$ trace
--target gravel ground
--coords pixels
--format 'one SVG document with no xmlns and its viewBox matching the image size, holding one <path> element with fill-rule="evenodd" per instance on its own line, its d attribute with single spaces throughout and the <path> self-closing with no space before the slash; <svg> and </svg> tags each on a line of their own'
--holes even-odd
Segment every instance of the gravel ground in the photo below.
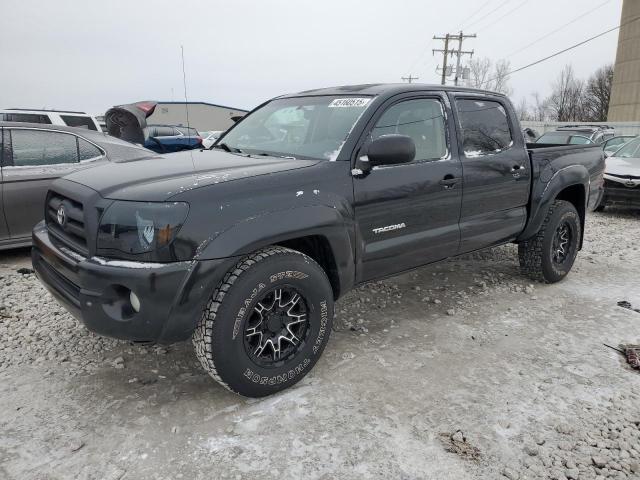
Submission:
<svg viewBox="0 0 640 480">
<path fill-rule="evenodd" d="M 252 400 L 233 395 L 212 382 L 200 368 L 188 342 L 168 347 L 136 346 L 90 334 L 55 303 L 32 274 L 16 271 L 28 264 L 25 250 L 0 257 L 0 479 L 190 479 L 211 478 L 406 479 L 553 479 L 640 478 L 640 373 L 629 368 L 621 355 L 603 344 L 640 343 L 640 313 L 616 305 L 623 299 L 640 308 L 639 251 L 640 211 L 610 210 L 589 216 L 585 246 L 569 278 L 557 285 L 532 284 L 518 274 L 514 245 L 506 246 L 452 260 L 359 288 L 338 302 L 335 329 L 324 356 L 310 374 L 294 388 L 263 400 Z"/>
</svg>

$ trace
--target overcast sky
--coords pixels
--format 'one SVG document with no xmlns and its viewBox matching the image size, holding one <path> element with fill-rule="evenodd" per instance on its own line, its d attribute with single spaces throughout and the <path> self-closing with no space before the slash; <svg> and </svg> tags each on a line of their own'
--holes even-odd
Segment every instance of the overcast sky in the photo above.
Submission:
<svg viewBox="0 0 640 480">
<path fill-rule="evenodd" d="M 272 96 L 317 87 L 359 83 L 400 82 L 400 77 L 411 73 L 427 84 L 440 82 L 434 68 L 441 57 L 432 57 L 431 48 L 442 48 L 442 42 L 433 41 L 431 37 L 464 28 L 465 33 L 477 33 L 478 38 L 466 41 L 463 48 L 475 50 L 477 56 L 499 60 L 589 11 L 596 10 L 527 49 L 508 58 L 515 69 L 619 24 L 622 0 L 368 0 L 364 1 L 342 0 L 214 0 L 202 1 L 170 0 L 110 0 L 94 1 L 62 0 L 0 0 L 0 65 L 0 108 L 15 107 L 70 109 L 100 114 L 113 105 L 145 99 L 178 101 L 184 99 L 180 45 L 184 46 L 189 101 L 204 101 L 248 109 Z M 535 91 L 547 95 L 551 83 L 565 63 L 572 63 L 578 76 L 586 77 L 601 65 L 615 61 L 617 31 L 556 58 L 513 75 L 510 82 L 514 90 L 514 101 Z"/>
</svg>

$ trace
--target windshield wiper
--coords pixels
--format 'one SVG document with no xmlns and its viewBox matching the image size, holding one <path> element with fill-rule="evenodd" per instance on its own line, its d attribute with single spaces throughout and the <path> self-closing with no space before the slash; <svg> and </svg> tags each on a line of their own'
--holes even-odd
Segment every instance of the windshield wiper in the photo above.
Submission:
<svg viewBox="0 0 640 480">
<path fill-rule="evenodd" d="M 256 153 L 252 155 L 259 156 L 266 156 L 270 157 L 286 159 L 290 159 L 297 160 L 297 158 L 293 156 L 281 155 L 272 154 L 264 152 L 259 152 L 261 153 Z"/>
<path fill-rule="evenodd" d="M 229 147 L 226 143 L 225 144 L 224 142 L 213 145 L 212 148 L 217 148 L 225 150 L 227 152 L 233 153 L 234 151 L 237 153 L 242 153 L 242 151 L 241 150 L 237 148 L 233 148 Z"/>
</svg>

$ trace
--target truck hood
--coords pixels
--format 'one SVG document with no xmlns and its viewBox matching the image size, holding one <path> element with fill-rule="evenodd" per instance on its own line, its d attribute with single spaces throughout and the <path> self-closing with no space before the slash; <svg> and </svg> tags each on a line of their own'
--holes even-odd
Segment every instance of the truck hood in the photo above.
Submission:
<svg viewBox="0 0 640 480">
<path fill-rule="evenodd" d="M 635 158 L 610 157 L 606 159 L 606 166 L 605 173 L 618 176 L 631 176 L 640 177 L 640 158 Z"/>
<path fill-rule="evenodd" d="M 115 161 L 99 167 L 78 171 L 68 175 L 66 179 L 86 186 L 98 192 L 103 198 L 144 201 L 163 201 L 186 191 L 211 185 L 261 175 L 266 175 L 315 165 L 318 160 L 304 160 L 269 157 L 252 157 L 229 153 L 219 150 L 192 150 L 172 154 L 160 155 L 151 158 L 129 161 Z"/>
</svg>

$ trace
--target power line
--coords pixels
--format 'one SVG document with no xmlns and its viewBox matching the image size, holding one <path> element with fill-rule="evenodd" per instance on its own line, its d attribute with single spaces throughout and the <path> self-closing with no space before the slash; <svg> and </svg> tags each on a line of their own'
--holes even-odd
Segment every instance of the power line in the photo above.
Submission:
<svg viewBox="0 0 640 480">
<path fill-rule="evenodd" d="M 467 29 L 473 25 L 474 25 L 483 20 L 498 10 L 509 2 L 511 0 L 505 0 L 505 1 L 501 3 L 495 8 L 491 10 L 487 13 L 481 17 L 470 24 L 466 25 Z"/>
<path fill-rule="evenodd" d="M 515 51 L 507 55 L 505 58 L 509 58 L 523 51 L 545 39 L 554 34 L 562 30 L 568 26 L 599 9 L 605 5 L 611 2 L 611 0 L 606 0 L 601 4 L 590 10 L 580 15 L 572 20 L 552 31 L 546 34 L 530 43 Z"/>
<path fill-rule="evenodd" d="M 567 52 L 605 35 L 640 19 L 640 15 L 628 21 L 580 42 L 529 64 L 506 73 L 505 76 L 509 76 L 513 74 L 521 71 L 541 63 L 545 61 Z M 498 78 L 496 77 L 490 79 L 485 81 L 482 85 L 484 85 Z"/>
<path fill-rule="evenodd" d="M 483 10 L 485 6 L 486 6 L 494 0 L 488 0 L 482 4 L 477 10 L 475 10 L 473 14 L 472 14 L 468 17 L 461 23 L 460 23 L 458 27 L 452 30 L 458 30 L 462 28 L 465 24 L 465 23 L 471 19 L 478 13 Z"/>
<path fill-rule="evenodd" d="M 478 32 L 485 30 L 490 26 L 498 22 L 507 16 L 518 10 L 526 4 L 529 3 L 529 0 L 524 0 L 514 8 L 510 10 L 509 10 L 504 14 L 500 16 L 476 30 Z"/>
</svg>

